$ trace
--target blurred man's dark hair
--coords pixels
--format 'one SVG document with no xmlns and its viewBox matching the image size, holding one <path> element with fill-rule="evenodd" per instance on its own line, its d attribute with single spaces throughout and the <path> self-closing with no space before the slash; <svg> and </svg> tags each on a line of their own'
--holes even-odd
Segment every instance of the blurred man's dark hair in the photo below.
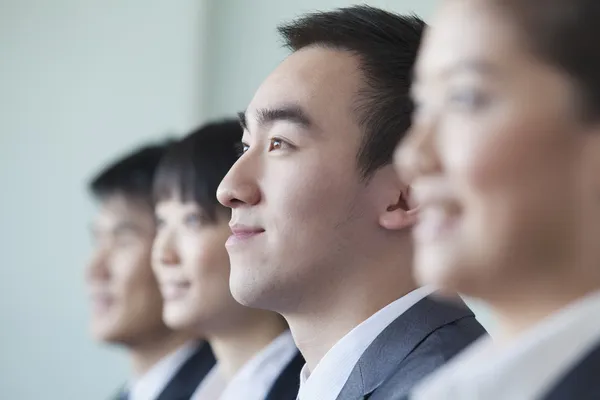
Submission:
<svg viewBox="0 0 600 400">
<path fill-rule="evenodd" d="M 141 201 L 152 206 L 152 191 L 154 176 L 161 159 L 165 154 L 171 142 L 167 140 L 166 142 L 144 146 L 115 162 L 108 165 L 95 176 L 91 181 L 89 185 L 89 190 L 96 199 L 101 201 L 109 197 L 116 195 L 120 195 L 132 200 Z"/>
</svg>

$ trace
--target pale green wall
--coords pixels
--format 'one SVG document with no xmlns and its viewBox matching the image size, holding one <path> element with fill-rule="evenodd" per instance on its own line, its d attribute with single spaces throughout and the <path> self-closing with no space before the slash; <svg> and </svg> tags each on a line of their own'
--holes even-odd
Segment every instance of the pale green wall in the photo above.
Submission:
<svg viewBox="0 0 600 400">
<path fill-rule="evenodd" d="M 87 301 L 83 287 L 83 269 L 90 251 L 87 226 L 94 210 L 84 186 L 100 165 L 143 141 L 164 137 L 165 132 L 182 132 L 207 118 L 228 115 L 245 108 L 260 82 L 286 54 L 278 42 L 275 26 L 306 11 L 349 5 L 350 1 L 213 0 L 208 3 L 198 0 L 0 0 L 0 399 L 74 399 L 103 400 L 126 378 L 127 366 L 120 352 L 92 343 L 87 334 Z M 432 13 L 436 0 L 372 1 L 370 4 L 402 12 L 412 11 L 426 18 Z"/>
<path fill-rule="evenodd" d="M 108 398 L 127 377 L 128 366 L 118 349 L 110 350 L 93 342 L 87 332 L 88 304 L 83 285 L 83 271 L 90 249 L 88 227 L 93 209 L 85 187 L 90 176 L 104 163 L 141 142 L 164 137 L 166 133 L 188 129 L 201 121 L 202 67 L 205 7 L 200 0 L 0 0 L 0 399 L 29 400 L 100 400 Z"/>
<path fill-rule="evenodd" d="M 357 1 L 337 0 L 211 0 L 211 23 L 207 57 L 209 77 L 206 105 L 207 116 L 220 117 L 245 109 L 257 87 L 276 65 L 286 56 L 287 52 L 282 46 L 276 33 L 276 27 L 283 21 L 287 21 L 309 11 L 322 10 L 362 3 Z M 372 0 L 364 3 L 403 13 L 413 12 L 426 19 L 431 15 L 438 0 Z"/>
</svg>

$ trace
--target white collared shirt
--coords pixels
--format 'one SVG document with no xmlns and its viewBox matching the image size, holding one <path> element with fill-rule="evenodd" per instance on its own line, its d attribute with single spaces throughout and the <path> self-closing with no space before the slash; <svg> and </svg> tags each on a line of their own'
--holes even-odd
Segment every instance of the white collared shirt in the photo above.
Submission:
<svg viewBox="0 0 600 400">
<path fill-rule="evenodd" d="M 192 397 L 193 400 L 264 400 L 275 382 L 284 369 L 298 352 L 290 331 L 286 330 L 247 362 L 228 383 L 220 372 L 218 363 L 214 366 L 195 392 Z"/>
<path fill-rule="evenodd" d="M 334 345 L 319 362 L 311 374 L 305 364 L 301 372 L 300 388 L 298 398 L 300 400 L 335 400 L 338 396 L 358 361 L 368 347 L 384 329 L 406 311 L 435 290 L 433 287 L 427 286 L 415 290 L 396 300 L 377 312 L 357 326 Z"/>
<path fill-rule="evenodd" d="M 187 343 L 172 353 L 163 358 L 142 376 L 134 380 L 128 385 L 129 393 L 128 400 L 153 400 L 157 398 L 182 365 L 189 359 L 203 342 L 192 341 Z"/>
<path fill-rule="evenodd" d="M 494 344 L 490 338 L 481 339 L 418 386 L 411 396 L 411 400 L 459 400 L 529 400 L 539 398 L 566 372 L 572 368 L 600 339 L 600 291 L 581 300 L 550 316 L 527 332 L 519 339 L 510 345 L 503 347 Z"/>
</svg>

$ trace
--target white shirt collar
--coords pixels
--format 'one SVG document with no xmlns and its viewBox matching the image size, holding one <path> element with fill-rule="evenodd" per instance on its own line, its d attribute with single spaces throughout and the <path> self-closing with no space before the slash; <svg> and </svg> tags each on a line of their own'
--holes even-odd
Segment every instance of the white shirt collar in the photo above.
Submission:
<svg viewBox="0 0 600 400">
<path fill-rule="evenodd" d="M 143 375 L 134 380 L 129 386 L 129 400 L 152 400 L 158 397 L 179 369 L 185 362 L 197 349 L 202 344 L 195 341 L 191 341 L 182 346 L 162 359 Z"/>
<path fill-rule="evenodd" d="M 600 313 L 600 291 L 571 305 L 549 317 L 507 347 L 496 346 L 489 338 L 481 339 L 417 387 L 411 399 L 422 400 L 434 399 L 439 400 L 473 400 L 477 399 L 496 400 L 504 399 L 521 400 L 538 398 L 565 372 L 569 369 L 596 344 L 600 337 L 600 324 L 598 320 Z"/>
<path fill-rule="evenodd" d="M 229 383 L 219 372 L 218 362 L 209 373 L 192 396 L 192 400 L 237 400 L 241 399 L 248 400 L 262 400 L 266 398 L 271 388 L 279 376 L 298 351 L 289 330 L 288 329 L 247 362 L 236 374 Z"/>
<path fill-rule="evenodd" d="M 335 400 L 338 396 L 357 362 L 368 347 L 384 329 L 401 315 L 422 299 L 432 293 L 435 289 L 429 285 L 415 290 L 396 300 L 377 312 L 357 326 L 334 345 L 319 362 L 311 374 L 306 364 L 301 371 L 300 383 L 299 400 Z"/>
</svg>

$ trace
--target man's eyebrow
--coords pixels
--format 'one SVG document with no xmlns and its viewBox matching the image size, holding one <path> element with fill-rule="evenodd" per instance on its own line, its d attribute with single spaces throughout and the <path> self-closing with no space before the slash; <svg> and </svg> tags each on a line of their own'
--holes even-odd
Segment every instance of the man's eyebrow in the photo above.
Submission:
<svg viewBox="0 0 600 400">
<path fill-rule="evenodd" d="M 305 128 L 310 128 L 315 126 L 304 110 L 299 105 L 290 105 L 288 106 L 284 106 L 272 108 L 264 108 L 256 110 L 256 121 L 258 126 L 262 126 L 268 124 L 281 121 L 295 124 Z M 245 131 L 249 133 L 246 114 L 245 112 L 239 112 L 238 117 L 240 124 Z"/>
<path fill-rule="evenodd" d="M 119 222 L 112 230 L 113 235 L 125 234 L 141 234 L 143 233 L 143 229 L 137 224 L 132 221 L 121 221 L 123 222 Z"/>
<path fill-rule="evenodd" d="M 301 126 L 307 128 L 313 125 L 310 119 L 302 108 L 296 105 L 289 106 L 285 106 L 274 108 L 269 108 L 259 109 L 257 112 L 257 122 L 258 126 L 280 121 L 290 122 Z"/>
</svg>

